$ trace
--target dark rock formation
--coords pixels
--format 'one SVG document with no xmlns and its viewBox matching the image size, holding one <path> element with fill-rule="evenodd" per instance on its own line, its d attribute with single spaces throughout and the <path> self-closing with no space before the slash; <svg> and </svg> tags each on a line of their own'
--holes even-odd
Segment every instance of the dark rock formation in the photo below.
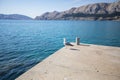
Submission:
<svg viewBox="0 0 120 80">
<path fill-rule="evenodd" d="M 56 12 L 58 11 L 44 13 L 43 15 L 39 16 L 38 16 L 34 19 L 39 20 L 120 20 L 120 0 L 119 2 L 109 3 L 101 3 L 91 4 L 84 6 L 83 6 L 76 8 L 75 7 L 65 11 L 61 12 Z"/>
</svg>

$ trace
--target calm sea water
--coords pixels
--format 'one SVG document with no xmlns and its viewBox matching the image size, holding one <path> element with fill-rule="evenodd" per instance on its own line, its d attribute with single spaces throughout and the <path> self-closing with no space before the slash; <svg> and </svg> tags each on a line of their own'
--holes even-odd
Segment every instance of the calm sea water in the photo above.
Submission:
<svg viewBox="0 0 120 80">
<path fill-rule="evenodd" d="M 57 50 L 63 47 L 63 38 L 67 38 L 67 41 L 72 42 L 74 42 L 76 37 L 80 37 L 82 43 L 88 43 L 104 45 L 113 46 L 119 46 L 120 48 L 120 22 L 116 21 L 34 21 L 30 20 L 26 21 L 22 20 L 0 20 L 0 80 L 12 80 L 14 79 L 36 64 L 55 52 Z"/>
</svg>

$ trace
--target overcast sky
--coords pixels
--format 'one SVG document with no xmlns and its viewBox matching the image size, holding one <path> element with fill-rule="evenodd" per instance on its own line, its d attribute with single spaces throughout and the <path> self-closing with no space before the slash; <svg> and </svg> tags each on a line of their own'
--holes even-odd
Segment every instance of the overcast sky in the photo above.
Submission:
<svg viewBox="0 0 120 80">
<path fill-rule="evenodd" d="M 5 14 L 21 14 L 29 16 L 35 18 L 33 17 L 38 16 L 44 13 L 45 12 L 47 12 L 56 11 L 54 10 L 59 11 L 63 11 L 69 9 L 73 7 L 79 7 L 79 6 L 93 3 L 106 2 L 108 3 L 118 1 L 116 0 L 0 0 L 0 13 Z"/>
</svg>

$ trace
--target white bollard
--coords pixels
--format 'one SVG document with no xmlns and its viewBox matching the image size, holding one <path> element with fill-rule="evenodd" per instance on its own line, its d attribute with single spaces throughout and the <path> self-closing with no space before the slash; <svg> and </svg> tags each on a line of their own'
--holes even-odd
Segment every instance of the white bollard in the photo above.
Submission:
<svg viewBox="0 0 120 80">
<path fill-rule="evenodd" d="M 66 45 L 66 38 L 63 39 L 63 44 Z"/>
<path fill-rule="evenodd" d="M 80 38 L 76 37 L 76 45 L 79 45 L 80 43 Z"/>
</svg>

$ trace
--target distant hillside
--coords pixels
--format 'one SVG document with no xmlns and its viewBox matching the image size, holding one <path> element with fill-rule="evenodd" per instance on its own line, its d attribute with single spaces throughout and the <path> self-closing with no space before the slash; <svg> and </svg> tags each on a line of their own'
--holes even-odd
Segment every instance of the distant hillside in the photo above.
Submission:
<svg viewBox="0 0 120 80">
<path fill-rule="evenodd" d="M 120 20 L 120 0 L 119 2 L 109 3 L 102 3 L 90 4 L 85 6 L 77 7 L 77 8 L 75 7 L 65 11 L 61 12 L 53 11 L 55 12 L 47 12 L 40 16 L 36 16 L 35 20 Z"/>
<path fill-rule="evenodd" d="M 30 20 L 33 19 L 29 17 L 24 15 L 16 14 L 10 14 L 8 15 L 4 14 L 0 14 L 0 19 L 2 19 L 7 20 L 5 19 L 10 20 L 8 19 L 13 20 Z"/>
</svg>

